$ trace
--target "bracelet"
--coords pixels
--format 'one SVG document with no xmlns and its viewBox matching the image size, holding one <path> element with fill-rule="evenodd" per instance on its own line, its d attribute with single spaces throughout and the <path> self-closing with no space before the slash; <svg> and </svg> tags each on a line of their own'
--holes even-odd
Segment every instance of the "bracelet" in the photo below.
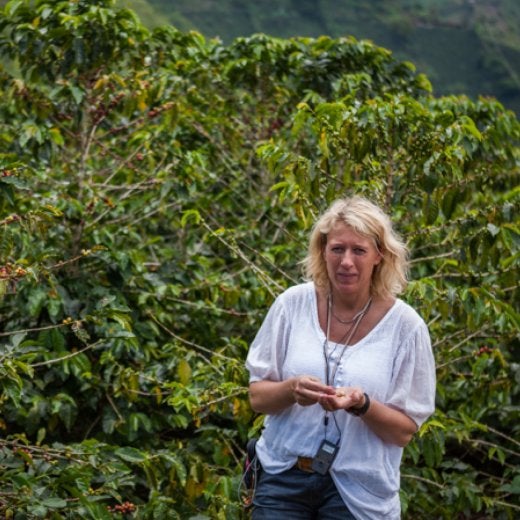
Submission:
<svg viewBox="0 0 520 520">
<path fill-rule="evenodd" d="M 347 412 L 355 416 L 359 417 L 364 415 L 368 410 L 370 406 L 370 399 L 366 392 L 364 394 L 365 401 L 363 405 L 364 406 L 362 406 L 358 408 L 352 408 L 346 409 Z"/>
</svg>

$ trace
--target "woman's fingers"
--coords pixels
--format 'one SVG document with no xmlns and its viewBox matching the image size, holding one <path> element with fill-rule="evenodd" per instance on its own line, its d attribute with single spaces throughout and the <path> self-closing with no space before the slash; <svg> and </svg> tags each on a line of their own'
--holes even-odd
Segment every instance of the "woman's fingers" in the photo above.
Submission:
<svg viewBox="0 0 520 520">
<path fill-rule="evenodd" d="M 364 402 L 364 395 L 362 389 L 355 387 L 342 387 L 334 389 L 334 394 L 322 394 L 319 399 L 320 405 L 327 411 L 334 411 L 340 409 L 347 409 L 352 407 L 356 408 L 362 406 Z"/>
<path fill-rule="evenodd" d="M 333 388 L 323 384 L 320 379 L 314 376 L 305 375 L 297 377 L 293 392 L 295 398 L 295 402 L 303 406 L 308 406 L 314 404 L 319 401 L 320 397 L 324 394 L 330 395 L 334 395 L 335 391 Z"/>
</svg>

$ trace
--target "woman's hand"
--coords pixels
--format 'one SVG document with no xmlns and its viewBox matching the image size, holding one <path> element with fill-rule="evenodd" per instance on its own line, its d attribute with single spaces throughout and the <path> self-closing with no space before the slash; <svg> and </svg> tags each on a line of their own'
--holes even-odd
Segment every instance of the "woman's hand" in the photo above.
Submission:
<svg viewBox="0 0 520 520">
<path fill-rule="evenodd" d="M 308 375 L 301 375 L 277 382 L 267 380 L 254 382 L 249 385 L 249 394 L 251 406 L 256 412 L 268 414 L 276 414 L 293 405 L 298 404 L 302 406 L 309 406 L 318 402 L 321 396 L 326 395 L 335 395 L 335 388 L 325 385 L 316 377 Z"/>
<path fill-rule="evenodd" d="M 318 377 L 307 375 L 302 375 L 293 379 L 293 395 L 295 403 L 296 403 L 302 406 L 309 406 L 319 402 L 323 396 L 333 396 L 337 393 L 334 388 L 323 384 Z"/>
<path fill-rule="evenodd" d="M 251 383 L 249 389 L 251 406 L 256 412 L 268 414 L 276 414 L 295 404 L 307 407 L 318 402 L 324 410 L 332 412 L 336 410 L 356 408 L 362 408 L 365 403 L 365 397 L 362 389 L 358 387 L 344 387 L 334 388 L 324 384 L 316 377 L 308 375 L 302 375 L 278 382 L 266 380 Z M 399 410 L 392 408 L 371 398 L 369 410 L 360 418 L 373 432 L 386 442 L 400 446 L 406 446 L 418 428 L 413 420 Z"/>
<path fill-rule="evenodd" d="M 408 444 L 417 430 L 417 426 L 413 420 L 402 412 L 396 409 L 385 405 L 372 398 L 368 410 L 359 419 L 363 421 L 373 432 L 385 442 L 397 445 L 403 447 Z M 361 409 L 365 404 L 365 396 L 362 389 L 358 387 L 341 387 L 335 389 L 334 395 L 328 394 L 323 394 L 318 401 L 324 410 L 332 412 L 340 409 L 349 410 Z"/>
<path fill-rule="evenodd" d="M 322 394 L 318 401 L 325 411 L 333 411 L 341 409 L 360 408 L 365 404 L 365 397 L 362 389 L 358 387 L 341 387 L 334 389 L 334 393 Z"/>
</svg>

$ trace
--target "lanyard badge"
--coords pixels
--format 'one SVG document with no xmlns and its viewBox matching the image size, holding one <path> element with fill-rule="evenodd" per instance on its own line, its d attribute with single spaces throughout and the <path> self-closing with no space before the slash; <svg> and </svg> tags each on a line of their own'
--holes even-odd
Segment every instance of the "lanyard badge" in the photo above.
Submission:
<svg viewBox="0 0 520 520">
<path fill-rule="evenodd" d="M 338 450 L 338 446 L 330 441 L 323 440 L 314 458 L 313 459 L 311 468 L 318 473 L 324 475 L 328 472 L 333 462 Z"/>
</svg>

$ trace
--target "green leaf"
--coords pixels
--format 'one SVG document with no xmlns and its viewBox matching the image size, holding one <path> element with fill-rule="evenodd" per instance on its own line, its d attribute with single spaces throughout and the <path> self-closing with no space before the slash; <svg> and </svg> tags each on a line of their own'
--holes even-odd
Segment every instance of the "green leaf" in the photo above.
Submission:
<svg viewBox="0 0 520 520">
<path fill-rule="evenodd" d="M 146 453 L 143 452 L 135 448 L 129 447 L 123 447 L 119 448 L 115 451 L 116 455 L 127 462 L 135 463 L 139 463 L 144 462 L 147 458 Z"/>
<path fill-rule="evenodd" d="M 487 228 L 491 235 L 494 236 L 498 235 L 500 232 L 500 228 L 491 223 L 490 222 L 487 226 Z"/>
<path fill-rule="evenodd" d="M 59 128 L 53 128 L 49 129 L 49 134 L 54 142 L 54 143 L 61 146 L 65 144 L 65 140 L 60 131 Z"/>
<path fill-rule="evenodd" d="M 83 100 L 85 94 L 82 89 L 79 88 L 71 85 L 70 87 L 70 91 L 77 105 L 80 105 Z"/>
<path fill-rule="evenodd" d="M 58 509 L 67 507 L 67 502 L 64 500 L 60 498 L 56 497 L 52 497 L 41 500 L 41 503 L 44 507 L 52 509 Z"/>
<path fill-rule="evenodd" d="M 182 359 L 183 360 L 180 360 L 177 368 L 177 372 L 179 377 L 180 382 L 184 385 L 188 385 L 190 381 L 191 375 L 191 369 L 190 365 L 186 360 Z"/>
<path fill-rule="evenodd" d="M 188 210 L 183 212 L 183 215 L 181 219 L 181 227 L 185 227 L 190 220 L 193 220 L 195 224 L 199 224 L 201 220 L 201 216 L 199 212 L 196 210 Z"/>
</svg>

